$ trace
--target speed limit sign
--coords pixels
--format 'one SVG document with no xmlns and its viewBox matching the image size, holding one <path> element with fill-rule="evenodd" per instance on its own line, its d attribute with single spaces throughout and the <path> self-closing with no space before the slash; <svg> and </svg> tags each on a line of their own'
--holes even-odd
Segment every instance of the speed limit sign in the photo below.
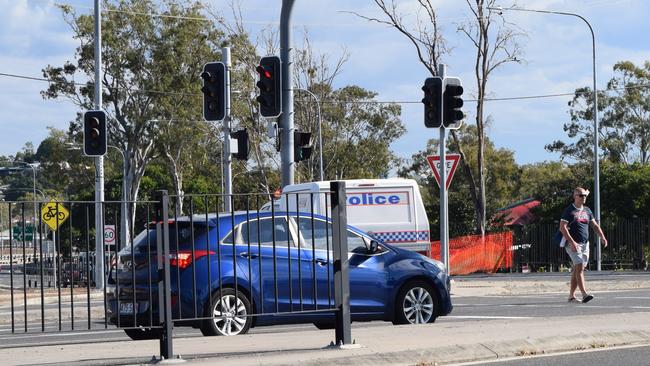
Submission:
<svg viewBox="0 0 650 366">
<path fill-rule="evenodd" d="M 106 245 L 111 245 L 115 244 L 116 238 L 116 230 L 115 225 L 105 225 L 104 228 L 104 241 Z"/>
</svg>

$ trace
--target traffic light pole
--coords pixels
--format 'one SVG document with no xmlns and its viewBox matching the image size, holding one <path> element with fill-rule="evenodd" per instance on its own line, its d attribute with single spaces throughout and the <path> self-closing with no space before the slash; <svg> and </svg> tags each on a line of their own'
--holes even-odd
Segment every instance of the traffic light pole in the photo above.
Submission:
<svg viewBox="0 0 650 366">
<path fill-rule="evenodd" d="M 95 239 L 95 284 L 97 289 L 104 289 L 104 237 L 103 212 L 102 207 L 104 199 L 104 177 L 103 156 L 99 156 L 95 158 L 95 166 L 96 170 L 95 179 L 95 226 L 96 230 Z M 94 46 L 95 66 L 94 101 L 96 110 L 102 110 L 101 69 L 101 5 L 99 0 L 94 0 L 95 42 Z"/>
<path fill-rule="evenodd" d="M 230 87 L 230 76 L 231 58 L 230 47 L 222 47 L 222 61 L 225 66 L 225 90 L 224 94 L 225 100 L 224 102 L 226 111 L 222 126 L 223 132 L 223 174 L 225 185 L 224 207 L 226 212 L 231 212 L 232 210 L 231 202 L 232 188 L 232 170 L 231 166 L 232 162 L 231 148 L 230 144 L 231 120 L 230 116 L 231 112 Z"/>
<path fill-rule="evenodd" d="M 294 133 L 293 92 L 292 84 L 293 78 L 293 64 L 291 54 L 291 16 L 294 0 L 282 0 L 280 31 L 280 42 L 282 66 L 282 113 L 280 117 L 281 139 L 281 164 L 282 178 L 281 183 L 282 187 L 289 185 L 294 183 Z"/>
<path fill-rule="evenodd" d="M 440 134 L 439 139 L 439 149 L 440 161 L 439 165 L 440 189 L 440 236 L 441 260 L 449 274 L 449 246 L 448 223 L 448 214 L 446 172 L 446 157 L 445 153 L 446 147 L 446 129 L 443 122 L 439 129 Z M 438 76 L 443 79 L 443 91 L 440 96 L 444 95 L 444 80 L 446 68 L 445 64 L 439 64 L 438 69 Z M 440 116 L 440 121 L 444 121 L 444 107 L 439 110 Z"/>
</svg>

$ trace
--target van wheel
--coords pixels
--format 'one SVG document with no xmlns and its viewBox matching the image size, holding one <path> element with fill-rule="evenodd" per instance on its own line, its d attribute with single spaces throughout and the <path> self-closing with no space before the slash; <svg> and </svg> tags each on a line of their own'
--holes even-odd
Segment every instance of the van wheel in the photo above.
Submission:
<svg viewBox="0 0 650 366">
<path fill-rule="evenodd" d="M 420 324 L 433 323 L 437 317 L 438 311 L 437 307 L 438 303 L 435 293 L 429 284 L 421 280 L 417 280 L 408 283 L 403 287 L 396 298 L 395 309 L 394 324 Z"/>
<path fill-rule="evenodd" d="M 133 328 L 131 329 L 124 329 L 124 332 L 133 340 L 144 340 L 159 339 L 162 334 L 162 329 L 142 328 Z"/>
<path fill-rule="evenodd" d="M 231 288 L 225 288 L 221 291 L 215 291 L 212 297 L 212 305 L 207 303 L 205 317 L 210 317 L 213 319 L 204 320 L 200 329 L 204 336 L 214 336 L 219 335 L 232 336 L 242 334 L 246 334 L 250 329 L 252 322 L 250 301 L 242 291 L 236 291 Z"/>
</svg>

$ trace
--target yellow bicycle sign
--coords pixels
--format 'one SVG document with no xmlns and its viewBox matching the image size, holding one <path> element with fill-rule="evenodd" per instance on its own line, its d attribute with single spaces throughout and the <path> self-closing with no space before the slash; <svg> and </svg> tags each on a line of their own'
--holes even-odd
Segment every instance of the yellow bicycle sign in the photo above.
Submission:
<svg viewBox="0 0 650 366">
<path fill-rule="evenodd" d="M 69 212 L 64 205 L 58 202 L 54 201 L 50 201 L 42 207 L 41 213 L 41 217 L 42 221 L 46 223 L 52 230 L 56 231 L 61 224 L 66 221 L 69 216 Z"/>
</svg>

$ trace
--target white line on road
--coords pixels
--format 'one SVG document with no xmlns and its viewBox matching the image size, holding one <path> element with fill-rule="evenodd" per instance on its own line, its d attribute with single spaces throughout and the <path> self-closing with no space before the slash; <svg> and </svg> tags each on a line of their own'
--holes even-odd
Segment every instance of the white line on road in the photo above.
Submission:
<svg viewBox="0 0 650 366">
<path fill-rule="evenodd" d="M 517 316 L 446 316 L 445 318 L 466 319 L 532 319 L 535 317 Z"/>
<path fill-rule="evenodd" d="M 562 308 L 570 306 L 582 306 L 592 308 L 615 309 L 650 309 L 650 306 L 631 306 L 603 305 L 587 304 L 589 305 L 561 303 L 563 304 L 549 303 L 527 304 L 486 304 L 482 303 L 476 304 L 468 304 L 462 303 L 460 304 L 454 304 L 454 307 L 545 307 L 545 308 L 549 307 Z"/>
</svg>

